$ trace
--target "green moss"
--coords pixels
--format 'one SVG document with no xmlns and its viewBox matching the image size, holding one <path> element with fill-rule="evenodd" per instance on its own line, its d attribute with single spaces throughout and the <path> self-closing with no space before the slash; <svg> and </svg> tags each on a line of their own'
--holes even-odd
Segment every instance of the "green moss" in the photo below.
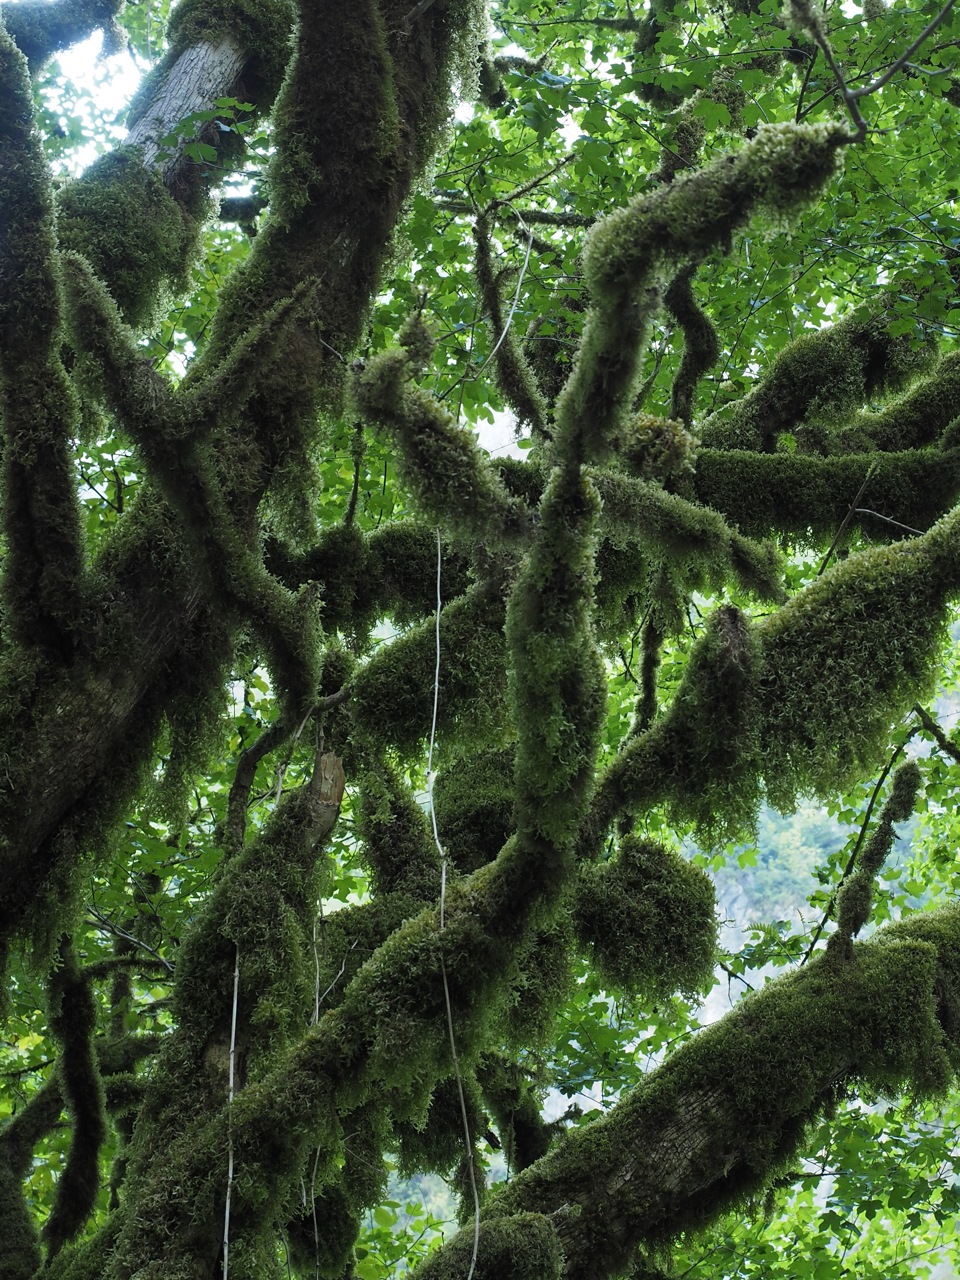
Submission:
<svg viewBox="0 0 960 1280">
<path fill-rule="evenodd" d="M 284 1237 L 288 1248 L 290 1263 L 298 1272 L 308 1276 L 329 1277 L 333 1280 L 339 1280 L 351 1258 L 353 1247 L 359 1235 L 360 1225 L 358 1214 L 351 1206 L 343 1188 L 335 1185 L 327 1187 L 299 1213 L 287 1221 Z"/>
<path fill-rule="evenodd" d="M 563 1274 L 563 1254 L 556 1235 L 548 1218 L 534 1213 L 525 1213 L 481 1223 L 477 1261 L 473 1273 L 474 1280 L 500 1280 L 508 1274 L 512 1280 L 559 1280 Z M 459 1280 L 470 1268 L 474 1242 L 474 1231 L 471 1225 L 465 1228 L 439 1251 L 432 1254 L 417 1271 L 417 1280 Z"/>
<path fill-rule="evenodd" d="M 957 418 L 957 407 L 960 396 L 960 353 L 950 352 L 923 374 L 907 393 L 891 401 L 881 411 L 857 413 L 830 437 L 831 448 L 837 451 L 864 452 L 874 448 L 886 451 L 901 451 L 921 449 L 942 440 L 946 428 Z"/>
<path fill-rule="evenodd" d="M 62 248 L 81 254 L 109 289 L 125 321 L 137 329 L 149 324 L 169 291 L 182 292 L 187 288 L 190 267 L 197 247 L 203 209 L 183 209 L 164 186 L 160 177 L 144 165 L 136 150 L 120 148 L 96 160 L 83 175 L 61 190 L 58 199 L 57 235 Z M 149 234 L 130 237 L 130 227 L 149 228 Z"/>
<path fill-rule="evenodd" d="M 459 870 L 469 873 L 494 859 L 514 829 L 512 787 L 514 767 L 513 749 L 490 750 L 454 761 L 438 775 L 434 790 L 434 805 L 442 843 L 449 857 Z"/>
<path fill-rule="evenodd" d="M 573 907 L 575 925 L 581 945 L 588 947 L 594 966 L 602 981 L 655 1002 L 678 992 L 691 996 L 704 990 L 711 982 L 715 962 L 717 926 L 713 883 L 707 874 L 674 852 L 654 842 L 628 837 L 621 841 L 618 856 L 604 863 L 582 866 Z"/>
<path fill-rule="evenodd" d="M 828 941 L 828 950 L 848 958 L 851 952 L 850 943 L 868 921 L 873 901 L 875 881 L 897 838 L 893 823 L 907 821 L 911 816 L 922 781 L 919 765 L 912 761 L 900 766 L 894 776 L 893 786 L 876 828 L 860 854 L 852 875 L 841 884 L 837 897 L 837 929 Z"/>
<path fill-rule="evenodd" d="M 415 1122 L 402 1122 L 396 1129 L 399 1145 L 399 1174 L 406 1179 L 419 1172 L 427 1171 L 450 1175 L 465 1157 L 464 1119 L 457 1080 L 449 1076 L 436 1084 L 424 1116 Z M 460 1080 L 470 1133 L 478 1137 L 488 1124 L 476 1080 L 472 1072 L 461 1072 Z"/>
<path fill-rule="evenodd" d="M 710 448 L 772 450 L 780 433 L 795 431 L 800 424 L 842 424 L 846 415 L 860 410 L 866 402 L 877 395 L 901 389 L 931 364 L 936 352 L 930 345 L 918 347 L 912 336 L 893 336 L 888 332 L 889 316 L 873 304 L 857 308 L 830 328 L 801 334 L 770 362 L 757 386 L 733 406 L 705 420 L 700 432 L 703 445 Z"/>
<path fill-rule="evenodd" d="M 926 529 L 954 504 L 960 492 L 960 449 L 954 448 L 945 453 L 936 449 L 826 457 L 786 453 L 765 454 L 746 451 L 699 450 L 693 487 L 696 498 L 751 537 L 769 536 L 771 532 L 786 534 L 806 545 L 829 543 L 848 514 L 851 502 L 860 494 L 859 506 L 870 510 L 852 515 L 848 527 L 865 529 L 873 540 L 901 536 L 904 532 L 869 513 L 875 511 L 912 529 Z"/>
<path fill-rule="evenodd" d="M 524 505 L 505 491 L 469 429 L 458 425 L 453 415 L 432 396 L 409 382 L 413 370 L 407 351 L 395 348 L 369 360 L 355 382 L 354 395 L 360 412 L 387 433 L 398 449 L 396 464 L 404 484 L 411 490 L 423 514 L 466 542 L 482 538 L 486 543 L 514 542 L 530 530 L 530 514 Z"/>
<path fill-rule="evenodd" d="M 698 506 L 646 480 L 637 480 L 610 472 L 596 474 L 595 481 L 603 502 L 601 529 L 613 548 L 641 547 L 647 559 L 634 561 L 632 574 L 629 558 L 618 568 L 628 590 L 643 586 L 646 563 L 664 561 L 676 565 L 676 575 L 686 591 L 705 590 L 719 593 L 732 578 L 744 592 L 765 600 L 782 601 L 784 597 L 782 581 L 783 561 L 773 544 L 753 542 L 731 529 L 715 511 Z M 614 569 L 613 557 L 605 558 L 609 569 Z"/>
<path fill-rule="evenodd" d="M 439 893 L 441 876 L 439 856 L 423 810 L 417 805 L 409 788 L 383 759 L 370 761 L 366 771 L 359 779 L 358 833 L 362 842 L 361 854 L 371 873 L 371 890 L 375 894 L 399 892 L 424 902 L 435 900 Z"/>
<path fill-rule="evenodd" d="M 440 627 L 440 671 L 438 732 L 455 734 L 458 745 L 484 739 L 491 731 L 496 733 L 504 718 L 505 675 L 501 604 L 492 591 L 476 586 L 442 608 Z M 436 659 L 433 619 L 418 625 L 381 648 L 356 675 L 349 707 L 359 730 L 374 743 L 410 751 L 430 734 Z"/>
<path fill-rule="evenodd" d="M 59 966 L 54 970 L 49 983 L 49 1022 L 60 1044 L 58 1067 L 61 1091 L 72 1121 L 71 1143 L 65 1164 L 58 1180 L 54 1202 L 42 1233 L 49 1257 L 54 1257 L 66 1243 L 81 1232 L 95 1209 L 100 1182 L 100 1153 L 108 1133 L 104 1092 L 94 1045 L 94 1035 L 97 1028 L 97 1010 L 89 982 L 81 973 L 71 942 L 65 939 L 61 945 Z"/>
<path fill-rule="evenodd" d="M 9 34 L 30 65 L 31 72 L 35 74 L 49 57 L 80 42 L 99 28 L 104 28 L 105 43 L 121 38 L 114 19 L 123 7 L 123 0 L 66 0 L 54 9 L 44 0 L 22 0 L 4 14 L 4 22 Z"/>
<path fill-rule="evenodd" d="M 706 313 L 700 306 L 693 290 L 693 278 L 697 267 L 688 267 L 674 278 L 664 297 L 665 304 L 682 331 L 684 342 L 683 355 L 671 389 L 671 416 L 689 426 L 692 420 L 695 393 L 698 382 L 719 357 L 719 339 L 712 323 Z"/>
<path fill-rule="evenodd" d="M 39 1239 L 34 1221 L 24 1195 L 21 1172 L 8 1167 L 5 1151 L 0 1146 L 0 1271 L 7 1280 L 31 1280 L 41 1267 Z"/>
</svg>

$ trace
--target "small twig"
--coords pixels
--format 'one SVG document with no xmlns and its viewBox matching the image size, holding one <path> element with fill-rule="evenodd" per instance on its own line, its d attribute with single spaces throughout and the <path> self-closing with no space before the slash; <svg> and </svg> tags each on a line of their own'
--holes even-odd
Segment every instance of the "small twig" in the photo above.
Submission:
<svg viewBox="0 0 960 1280">
<path fill-rule="evenodd" d="M 934 32 L 946 18 L 955 4 L 955 0 L 948 0 L 938 15 L 934 18 L 906 51 L 888 67 L 886 71 L 876 80 L 868 85 L 856 90 L 849 91 L 854 98 L 860 98 L 877 91 L 885 85 L 897 71 L 903 68 L 915 52 Z"/>
<path fill-rule="evenodd" d="M 939 748 L 956 762 L 960 763 L 960 748 L 949 740 L 937 722 L 927 711 L 918 704 L 914 704 L 913 710 L 920 720 L 925 730 L 933 736 Z"/>
<path fill-rule="evenodd" d="M 857 509 L 857 505 L 862 497 L 877 466 L 876 462 L 872 462 L 868 468 L 862 484 L 842 521 L 832 542 L 817 572 L 817 578 L 823 575 L 838 544 Z"/>
<path fill-rule="evenodd" d="M 872 793 L 861 825 L 857 840 L 827 907 L 801 960 L 801 967 L 807 963 L 827 924 L 831 919 L 836 908 L 840 891 L 854 870 L 860 852 L 865 840 L 873 810 L 883 787 L 895 763 L 910 741 L 919 730 L 919 726 L 914 726 L 896 748 L 879 776 Z"/>
<path fill-rule="evenodd" d="M 906 531 L 916 535 L 922 535 L 924 531 L 913 528 L 873 510 L 864 508 L 856 507 L 855 510 L 857 514 L 868 514 Z"/>
<path fill-rule="evenodd" d="M 174 972 L 174 965 L 159 954 L 157 950 L 141 939 L 130 933 L 114 922 L 96 908 L 91 905 L 88 909 L 95 923 L 108 932 L 147 952 L 156 962 L 160 964 L 169 972 Z"/>
<path fill-rule="evenodd" d="M 424 14 L 433 4 L 435 0 L 421 0 L 405 17 L 404 24 L 408 31 L 414 22 Z"/>
</svg>

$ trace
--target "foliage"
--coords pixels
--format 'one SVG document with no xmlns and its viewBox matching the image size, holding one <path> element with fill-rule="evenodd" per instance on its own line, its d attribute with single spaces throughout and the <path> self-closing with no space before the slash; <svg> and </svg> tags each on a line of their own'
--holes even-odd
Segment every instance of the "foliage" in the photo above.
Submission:
<svg viewBox="0 0 960 1280">
<path fill-rule="evenodd" d="M 932 1275 L 955 1262 L 960 984 L 954 602 L 960 594 L 958 332 L 960 17 L 951 5 L 735 0 L 703 10 L 665 3 L 438 0 L 234 0 L 13 0 L 0 15 L 0 604 L 0 950 L 5 968 L 0 1074 L 0 1272 L 6 1280 L 455 1277 Z M 105 41 L 93 92 L 69 79 L 63 52 L 96 30 Z M 124 128 L 100 94 L 132 63 L 143 75 Z M 515 427 L 517 448 L 488 453 L 478 441 L 492 422 Z"/>
</svg>

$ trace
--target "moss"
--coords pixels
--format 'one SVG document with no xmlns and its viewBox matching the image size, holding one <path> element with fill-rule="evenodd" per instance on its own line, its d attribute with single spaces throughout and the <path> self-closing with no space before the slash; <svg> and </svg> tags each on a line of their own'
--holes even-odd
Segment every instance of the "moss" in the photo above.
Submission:
<svg viewBox="0 0 960 1280">
<path fill-rule="evenodd" d="M 168 52 L 140 91 L 130 109 L 128 121 L 132 127 L 149 106 L 158 85 L 168 76 L 176 60 L 191 47 L 205 43 L 217 44 L 229 36 L 247 56 L 243 74 L 242 96 L 252 101 L 261 109 L 268 109 L 279 90 L 291 52 L 291 40 L 296 12 L 293 0 L 241 0 L 240 4 L 220 0 L 182 0 L 171 13 L 166 32 Z"/>
<path fill-rule="evenodd" d="M 890 336 L 888 315 L 875 305 L 864 305 L 828 328 L 799 335 L 769 363 L 759 384 L 733 406 L 705 420 L 700 431 L 703 447 L 771 451 L 781 433 L 794 431 L 805 422 L 835 424 L 879 394 L 900 390 L 931 364 L 936 352 L 930 345 L 918 347 L 912 336 Z"/>
<path fill-rule="evenodd" d="M 495 858 L 514 829 L 512 786 L 515 754 L 512 749 L 491 750 L 456 760 L 438 774 L 434 790 L 434 802 L 438 827 L 443 845 L 449 857 L 459 870 L 469 873 Z"/>
<path fill-rule="evenodd" d="M 438 729 L 441 734 L 454 731 L 459 745 L 483 739 L 490 731 L 496 732 L 504 717 L 505 676 L 501 605 L 490 590 L 475 586 L 468 593 L 444 606 L 441 612 L 440 631 L 441 654 Z M 381 648 L 355 676 L 349 708 L 361 733 L 376 744 L 410 751 L 430 733 L 435 669 L 435 629 L 433 619 L 418 625 Z"/>
<path fill-rule="evenodd" d="M 556 1033 L 556 1021 L 565 1002 L 570 999 L 575 984 L 574 969 L 576 945 L 570 920 L 561 906 L 553 913 L 544 913 L 551 923 L 536 929 L 518 945 L 515 960 L 515 970 L 509 981 L 509 996 L 505 999 L 501 1026 L 504 1044 L 521 1053 L 552 1044 Z"/>
<path fill-rule="evenodd" d="M 525 1213 L 481 1223 L 477 1261 L 472 1273 L 475 1280 L 499 1280 L 508 1274 L 512 1280 L 559 1280 L 563 1274 L 563 1257 L 561 1248 L 549 1219 L 538 1214 Z M 433 1253 L 417 1271 L 417 1280 L 456 1280 L 470 1269 L 474 1243 L 473 1226 L 464 1229 L 439 1251 Z"/>
<path fill-rule="evenodd" d="M 830 437 L 831 451 L 864 452 L 874 448 L 886 451 L 901 451 L 921 449 L 937 443 L 957 416 L 957 406 L 960 395 L 960 353 L 950 352 L 922 374 L 905 394 L 894 399 L 878 411 L 865 411 L 844 419 L 843 425 Z"/>
<path fill-rule="evenodd" d="M 80 420 L 79 401 L 60 358 L 60 297 L 50 177 L 34 122 L 33 99 L 25 60 L 0 28 L 0 205 L 5 210 L 0 231 L 0 259 L 4 264 L 5 283 L 0 300 L 0 417 L 3 433 L 4 536 L 3 591 L 7 625 L 12 637 L 29 646 L 39 645 L 64 659 L 73 652 L 78 640 L 83 597 L 83 547 L 71 444 Z"/>
<path fill-rule="evenodd" d="M 31 1280 L 41 1267 L 41 1258 L 39 1240 L 32 1214 L 27 1204 L 23 1189 L 21 1171 L 10 1169 L 6 1159 L 6 1153 L 0 1146 L 0 1271 L 7 1280 Z"/>
<path fill-rule="evenodd" d="M 353 1247 L 359 1235 L 360 1223 L 342 1188 L 335 1185 L 326 1187 L 303 1211 L 287 1221 L 284 1235 L 291 1265 L 300 1273 L 339 1280 L 351 1257 Z"/>
<path fill-rule="evenodd" d="M 581 944 L 589 949 L 592 961 L 601 981 L 656 1002 L 678 992 L 691 997 L 709 986 L 715 965 L 717 925 L 713 884 L 708 875 L 676 853 L 654 842 L 628 837 L 621 841 L 618 856 L 604 863 L 582 866 L 573 907 L 575 926 Z"/>
<path fill-rule="evenodd" d="M 100 1153 L 108 1133 L 104 1092 L 94 1045 L 94 1036 L 97 1026 L 97 1012 L 89 981 L 82 975 L 70 941 L 65 939 L 61 945 L 60 964 L 51 976 L 49 986 L 50 1024 L 60 1043 L 58 1069 L 61 1091 L 70 1113 L 72 1124 L 71 1142 L 66 1161 L 58 1181 L 53 1205 L 42 1232 L 49 1258 L 56 1256 L 65 1243 L 79 1234 L 94 1210 L 100 1183 Z"/>
<path fill-rule="evenodd" d="M 506 624 L 510 700 L 517 732 L 515 784 L 517 830 L 521 842 L 530 839 L 543 856 L 550 844 L 561 861 L 570 846 L 589 795 L 605 698 L 605 679 L 592 628 L 595 530 L 598 510 L 597 493 L 587 476 L 557 468 L 548 484 L 540 506 L 538 536 L 527 556 L 509 599 Z"/>
<path fill-rule="evenodd" d="M 714 327 L 706 313 L 700 306 L 693 290 L 693 279 L 696 267 L 689 267 L 675 277 L 665 295 L 664 303 L 683 332 L 684 344 L 683 355 L 671 389 L 671 416 L 689 427 L 692 421 L 694 401 L 697 383 L 719 357 L 719 340 Z"/>
<path fill-rule="evenodd" d="M 187 288 L 190 267 L 197 247 L 203 209 L 183 209 L 164 186 L 160 177 L 145 166 L 135 149 L 120 148 L 96 160 L 83 175 L 61 190 L 58 199 L 57 233 L 61 247 L 78 253 L 88 260 L 97 276 L 107 285 L 125 321 L 137 329 L 149 324 L 168 291 L 181 292 Z M 149 234 L 130 238 L 129 227 L 149 228 Z"/>
<path fill-rule="evenodd" d="M 545 1154 L 558 1126 L 547 1124 L 541 1116 L 540 1091 L 517 1065 L 504 1058 L 499 1058 L 484 1063 L 480 1075 L 484 1100 L 492 1112 L 506 1161 L 511 1172 L 517 1172 L 529 1166 Z"/>
<path fill-rule="evenodd" d="M 361 856 L 371 872 L 371 889 L 375 896 L 385 893 L 400 892 L 418 901 L 432 901 L 438 897 L 441 877 L 439 856 L 424 813 L 416 803 L 410 790 L 384 760 L 372 760 L 359 780 L 358 833 L 362 842 Z"/>
<path fill-rule="evenodd" d="M 425 1171 L 450 1175 L 465 1157 L 464 1119 L 459 1087 L 456 1080 L 449 1076 L 436 1084 L 422 1120 L 400 1123 L 396 1130 L 399 1141 L 398 1172 L 403 1179 Z M 467 1125 L 471 1135 L 479 1136 L 488 1124 L 474 1073 L 461 1071 L 460 1079 L 467 1116 Z"/>
<path fill-rule="evenodd" d="M 354 526 L 334 525 L 324 530 L 314 548 L 300 554 L 276 540 L 267 540 L 265 558 L 268 570 L 291 589 L 309 581 L 319 583 L 322 621 L 328 631 L 341 630 L 362 637 L 385 615 L 403 626 L 433 614 L 436 606 L 436 530 L 407 520 L 384 523 L 381 527 L 366 534 Z M 463 594 L 469 584 L 465 557 L 442 540 L 442 594 L 448 601 Z"/>
<path fill-rule="evenodd" d="M 515 541 L 530 530 L 530 514 L 522 503 L 505 491 L 469 429 L 457 425 L 454 416 L 428 393 L 408 382 L 412 371 L 408 352 L 397 348 L 370 359 L 356 380 L 354 393 L 359 411 L 388 434 L 398 449 L 396 464 L 404 484 L 411 490 L 423 514 L 466 542 L 480 538 L 490 544 Z"/>
<path fill-rule="evenodd" d="M 556 405 L 557 445 L 564 457 L 601 462 L 637 391 L 647 331 L 671 279 L 704 258 L 714 249 L 728 244 L 733 232 L 759 210 L 781 220 L 812 200 L 837 171 L 842 133 L 835 125 L 782 125 L 762 126 L 755 138 L 736 153 L 722 157 L 700 170 L 682 175 L 653 194 L 636 199 L 600 221 L 589 234 L 583 252 L 584 273 L 593 303 L 573 371 Z"/>
<path fill-rule="evenodd" d="M 933 449 L 880 454 L 876 453 L 823 458 L 793 453 L 762 454 L 747 451 L 699 450 L 692 488 L 699 502 L 717 512 L 748 536 L 763 537 L 775 532 L 791 536 L 803 544 L 816 546 L 831 541 L 849 512 L 850 505 L 859 493 L 859 506 L 870 510 L 851 515 L 848 527 L 865 529 L 873 540 L 900 536 L 904 533 L 870 513 L 874 511 L 911 529 L 925 529 L 954 504 L 960 492 L 960 448 L 943 453 Z"/>
</svg>

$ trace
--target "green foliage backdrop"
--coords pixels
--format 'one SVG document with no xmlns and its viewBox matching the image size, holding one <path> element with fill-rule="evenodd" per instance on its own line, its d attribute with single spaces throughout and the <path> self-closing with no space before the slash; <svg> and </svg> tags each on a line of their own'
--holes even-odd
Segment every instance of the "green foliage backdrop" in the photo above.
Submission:
<svg viewBox="0 0 960 1280">
<path fill-rule="evenodd" d="M 949 3 L 722 0 L 710 6 L 619 0 L 179 0 L 10 0 L 0 11 L 0 921 L 0 1276 L 7 1280 L 494 1278 L 946 1276 L 956 1264 L 960 1039 L 955 604 L 960 592 L 960 16 Z M 99 31 L 105 56 L 83 84 L 71 81 L 66 50 Z M 110 95 L 133 67 L 140 87 L 119 116 Z M 492 426 L 514 433 L 514 447 L 481 448 Z"/>
</svg>

